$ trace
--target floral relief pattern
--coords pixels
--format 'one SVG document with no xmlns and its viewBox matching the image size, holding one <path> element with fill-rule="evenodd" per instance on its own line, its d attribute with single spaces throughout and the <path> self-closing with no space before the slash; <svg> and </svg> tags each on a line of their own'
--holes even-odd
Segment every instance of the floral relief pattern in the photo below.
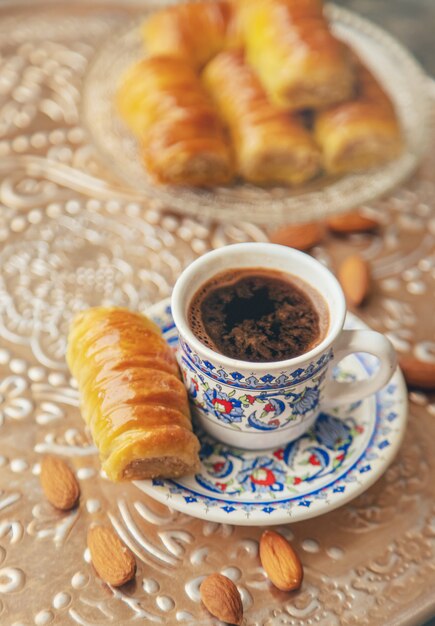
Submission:
<svg viewBox="0 0 435 626">
<path fill-rule="evenodd" d="M 27 418 L 31 413 L 33 405 L 31 400 L 25 396 L 24 392 L 28 389 L 27 381 L 23 378 L 17 375 L 13 375 L 7 377 L 0 381 L 0 426 L 4 423 L 6 419 L 10 419 L 19 420 Z"/>
</svg>

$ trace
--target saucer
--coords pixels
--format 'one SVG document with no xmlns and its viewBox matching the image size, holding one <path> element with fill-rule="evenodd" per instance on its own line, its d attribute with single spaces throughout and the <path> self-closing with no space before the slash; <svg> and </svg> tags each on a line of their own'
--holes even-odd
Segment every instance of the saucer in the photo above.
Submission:
<svg viewBox="0 0 435 626">
<path fill-rule="evenodd" d="M 313 428 L 298 439 L 280 447 L 262 451 L 250 451 L 231 447 L 218 441 L 194 426 L 194 430 L 201 444 L 199 473 L 176 479 L 160 479 L 136 481 L 135 485 L 143 492 L 175 510 L 213 522 L 255 526 L 280 524 L 305 520 L 328 512 L 348 502 L 369 488 L 385 471 L 398 451 L 405 431 L 407 415 L 407 390 L 401 373 L 398 368 L 389 383 L 377 394 L 348 406 L 343 406 L 321 413 Z M 346 356 L 335 368 L 334 377 L 339 380 L 362 380 L 376 372 L 376 359 L 366 354 Z M 161 328 L 165 338 L 172 347 L 177 347 L 178 335 L 172 318 L 169 300 L 164 300 L 146 312 Z M 368 328 L 359 319 L 349 313 L 346 320 L 346 328 Z"/>
</svg>

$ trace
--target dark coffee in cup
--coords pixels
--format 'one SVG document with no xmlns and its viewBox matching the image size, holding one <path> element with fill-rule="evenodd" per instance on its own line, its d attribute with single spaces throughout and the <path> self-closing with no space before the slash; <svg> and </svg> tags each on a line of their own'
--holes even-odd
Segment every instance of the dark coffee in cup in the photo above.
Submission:
<svg viewBox="0 0 435 626">
<path fill-rule="evenodd" d="M 188 319 L 192 331 L 201 342 L 216 352 L 238 360 L 254 362 L 270 362 L 286 360 L 306 353 L 320 343 L 327 334 L 329 323 L 328 308 L 322 296 L 312 287 L 299 278 L 282 272 L 261 268 L 245 268 L 223 271 L 210 279 L 196 292 L 189 306 Z"/>
</svg>

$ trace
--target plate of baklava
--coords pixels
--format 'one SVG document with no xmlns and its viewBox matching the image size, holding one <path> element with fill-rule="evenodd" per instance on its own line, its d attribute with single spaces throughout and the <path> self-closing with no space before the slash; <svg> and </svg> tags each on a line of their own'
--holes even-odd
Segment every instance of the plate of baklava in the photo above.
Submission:
<svg viewBox="0 0 435 626">
<path fill-rule="evenodd" d="M 313 219 L 369 202 L 397 185 L 414 171 L 426 150 L 429 109 L 427 78 L 411 55 L 386 32 L 348 10 L 314 0 L 201 0 L 197 2 L 147 3 L 144 15 L 122 32 L 113 34 L 91 63 L 84 85 L 82 114 L 99 153 L 131 195 L 152 198 L 163 205 L 190 215 L 264 223 Z"/>
</svg>

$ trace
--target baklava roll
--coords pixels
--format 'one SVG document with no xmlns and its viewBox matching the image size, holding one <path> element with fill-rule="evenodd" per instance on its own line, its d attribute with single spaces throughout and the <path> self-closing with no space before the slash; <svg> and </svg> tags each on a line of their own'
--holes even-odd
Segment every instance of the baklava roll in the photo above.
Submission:
<svg viewBox="0 0 435 626">
<path fill-rule="evenodd" d="M 157 181 L 162 183 L 201 186 L 212 186 L 228 183 L 233 176 L 231 148 L 225 135 L 222 124 L 211 101 L 194 69 L 181 59 L 161 56 L 142 60 L 129 70 L 117 92 L 117 104 L 120 114 L 140 141 L 142 155 L 146 168 Z"/>
<path fill-rule="evenodd" d="M 89 428 L 100 455 L 103 470 L 112 481 L 160 477 L 176 477 L 194 471 L 198 465 L 199 442 L 193 433 L 186 389 L 180 379 L 177 365 L 173 352 L 162 336 L 159 328 L 145 316 L 120 308 L 95 307 L 78 314 L 71 327 L 68 339 L 67 363 L 79 386 L 82 416 Z"/>
<path fill-rule="evenodd" d="M 323 13 L 323 6 L 321 0 L 236 0 L 239 11 L 238 17 L 247 55 L 247 60 L 255 69 L 272 100 L 279 105 L 289 109 L 320 108 L 345 100 L 351 96 L 353 85 L 353 71 L 344 46 L 332 34 Z"/>
<path fill-rule="evenodd" d="M 199 69 L 227 45 L 235 44 L 238 37 L 236 21 L 230 3 L 223 1 L 214 2 L 206 1 L 183 3 L 168 7 L 152 14 L 144 23 L 142 31 L 147 53 L 151 56 L 162 55 L 168 55 L 181 58 L 197 69 Z"/>
<path fill-rule="evenodd" d="M 402 147 L 402 140 L 400 126 L 393 105 L 385 92 L 370 71 L 355 56 L 354 61 L 357 79 L 356 92 L 352 100 L 336 105 L 316 114 L 314 129 L 316 139 L 323 152 L 323 164 L 326 171 L 331 174 L 340 174 L 372 168 L 393 159 L 399 155 Z"/>
<path fill-rule="evenodd" d="M 223 51 L 206 66 L 202 76 L 205 85 L 215 102 L 222 118 L 228 127 L 232 140 L 238 174 L 248 181 L 258 184 L 276 183 L 299 184 L 313 177 L 318 171 L 320 164 L 320 152 L 309 132 L 303 126 L 291 113 L 285 112 L 270 102 L 258 78 L 250 66 L 244 62 L 243 54 L 239 51 Z"/>
</svg>

